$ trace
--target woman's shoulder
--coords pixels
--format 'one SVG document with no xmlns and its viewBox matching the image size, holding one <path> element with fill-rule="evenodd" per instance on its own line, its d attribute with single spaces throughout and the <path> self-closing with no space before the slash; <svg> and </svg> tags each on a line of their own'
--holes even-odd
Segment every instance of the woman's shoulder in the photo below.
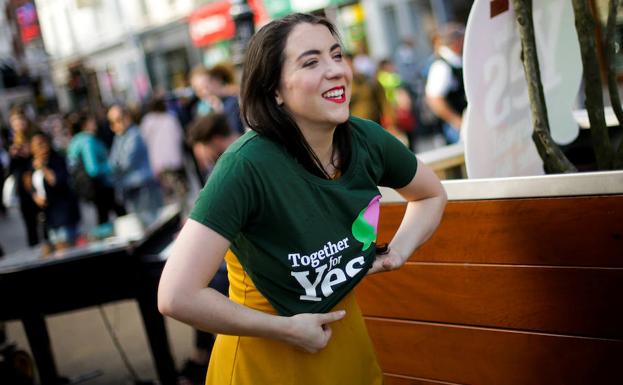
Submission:
<svg viewBox="0 0 623 385">
<path fill-rule="evenodd" d="M 348 121 L 351 128 L 353 140 L 353 145 L 364 146 L 371 150 L 370 146 L 381 145 L 386 140 L 388 135 L 390 135 L 384 128 L 377 123 L 373 121 L 353 116 L 351 116 Z"/>
<path fill-rule="evenodd" d="M 280 146 L 269 139 L 251 130 L 247 132 L 237 139 L 227 150 L 223 155 L 232 158 L 239 158 L 244 159 L 254 164 L 260 163 L 271 162 L 278 160 L 282 160 L 283 155 L 283 151 Z"/>
<path fill-rule="evenodd" d="M 366 119 L 361 118 L 354 116 L 350 116 L 348 121 L 354 133 L 367 137 L 383 135 L 385 129 L 377 123 L 373 121 Z"/>
</svg>

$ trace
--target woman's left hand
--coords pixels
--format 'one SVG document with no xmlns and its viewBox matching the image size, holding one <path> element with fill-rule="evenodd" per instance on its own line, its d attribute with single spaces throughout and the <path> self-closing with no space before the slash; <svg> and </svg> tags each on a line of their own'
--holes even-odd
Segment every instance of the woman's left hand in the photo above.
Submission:
<svg viewBox="0 0 623 385">
<path fill-rule="evenodd" d="M 374 262 L 367 274 L 372 274 L 389 271 L 395 270 L 401 267 L 405 263 L 407 258 L 402 257 L 396 250 L 390 248 L 387 253 L 383 254 L 377 254 Z"/>
</svg>

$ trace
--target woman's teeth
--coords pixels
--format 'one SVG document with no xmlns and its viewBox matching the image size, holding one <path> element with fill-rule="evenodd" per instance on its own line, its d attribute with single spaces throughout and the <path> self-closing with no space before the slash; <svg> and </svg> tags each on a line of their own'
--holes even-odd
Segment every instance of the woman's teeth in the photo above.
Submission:
<svg viewBox="0 0 623 385">
<path fill-rule="evenodd" d="M 323 97 L 328 98 L 337 98 L 342 97 L 343 93 L 344 95 L 344 90 L 342 89 L 338 89 L 340 90 L 332 90 L 327 92 L 323 94 Z"/>
</svg>

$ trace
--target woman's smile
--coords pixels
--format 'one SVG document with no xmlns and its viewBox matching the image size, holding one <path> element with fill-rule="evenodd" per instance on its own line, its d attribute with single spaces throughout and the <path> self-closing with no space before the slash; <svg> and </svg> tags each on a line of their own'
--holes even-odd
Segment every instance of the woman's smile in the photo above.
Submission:
<svg viewBox="0 0 623 385">
<path fill-rule="evenodd" d="M 338 86 L 340 87 L 335 87 L 329 90 L 322 94 L 323 98 L 324 98 L 329 101 L 340 104 L 346 102 L 346 96 L 345 87 L 343 86 Z"/>
</svg>

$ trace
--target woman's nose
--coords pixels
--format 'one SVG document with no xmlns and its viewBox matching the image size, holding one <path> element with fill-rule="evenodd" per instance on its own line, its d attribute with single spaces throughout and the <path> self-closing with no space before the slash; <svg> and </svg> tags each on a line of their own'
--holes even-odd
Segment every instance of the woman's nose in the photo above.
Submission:
<svg viewBox="0 0 623 385">
<path fill-rule="evenodd" d="M 326 73 L 327 78 L 335 78 L 345 76 L 346 70 L 346 64 L 343 62 L 337 62 L 333 60 L 331 60 L 328 65 Z"/>
</svg>

